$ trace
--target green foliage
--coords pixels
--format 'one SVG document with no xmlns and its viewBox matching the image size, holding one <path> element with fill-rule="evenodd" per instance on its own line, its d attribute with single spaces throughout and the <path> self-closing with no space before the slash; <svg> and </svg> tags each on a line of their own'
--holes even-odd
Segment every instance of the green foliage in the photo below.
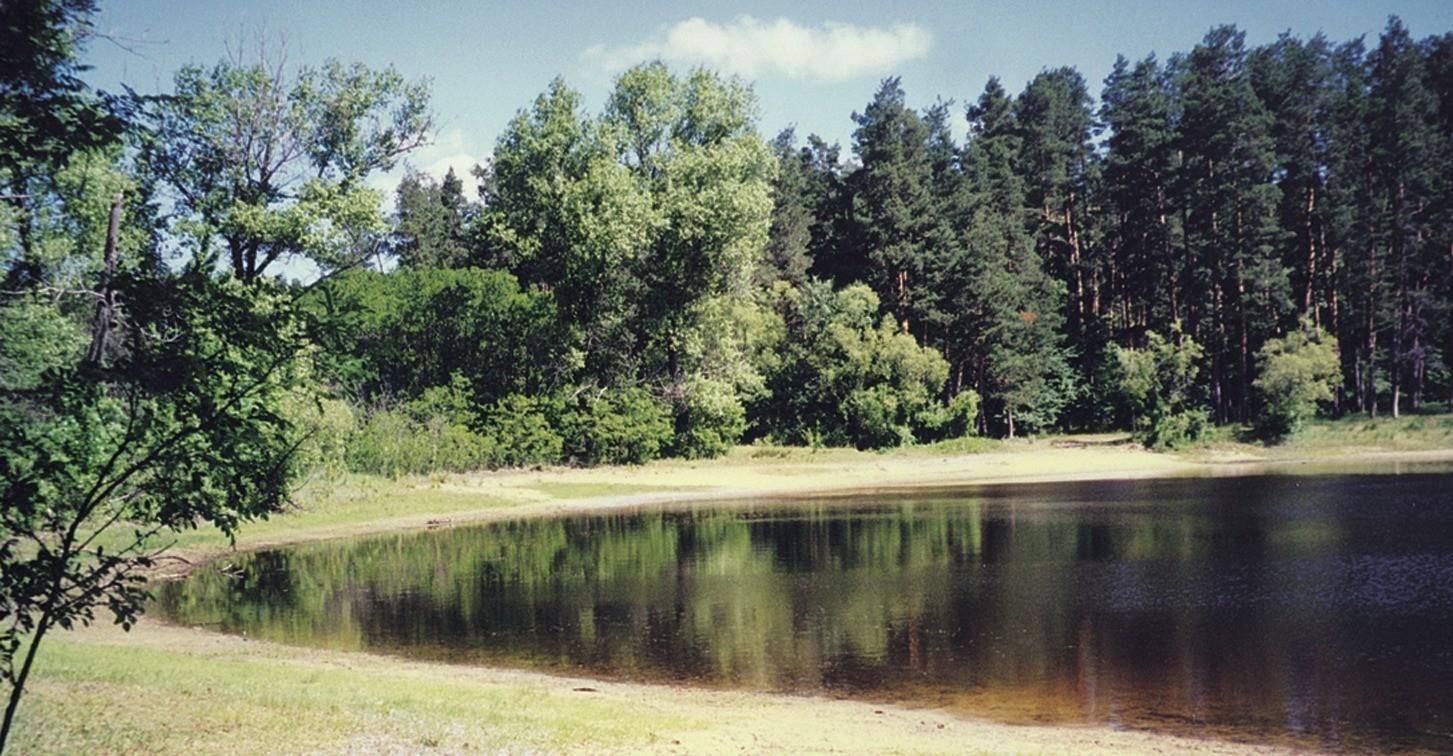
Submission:
<svg viewBox="0 0 1453 756">
<path fill-rule="evenodd" d="M 753 405 L 757 431 L 780 442 L 806 443 L 814 439 L 827 444 L 874 448 L 911 442 L 933 414 L 949 368 L 941 356 L 906 334 L 888 317 L 877 321 L 878 297 L 864 285 L 855 285 L 836 292 L 824 282 L 812 282 L 800 290 L 781 285 L 773 291 L 772 307 L 784 325 L 772 359 L 761 365 L 771 394 Z"/>
<path fill-rule="evenodd" d="M 366 401 L 387 398 L 411 400 L 432 387 L 451 385 L 463 377 L 475 405 L 487 405 L 510 393 L 548 394 L 569 370 L 574 359 L 570 334 L 559 321 L 551 297 L 539 291 L 522 291 L 511 274 L 473 269 L 409 269 L 386 273 L 352 271 L 327 282 L 307 298 L 309 307 L 318 314 L 321 341 L 329 354 L 331 375 Z"/>
<path fill-rule="evenodd" d="M 972 437 L 977 435 L 977 425 L 981 410 L 981 401 L 978 393 L 970 389 L 965 389 L 956 394 L 946 405 L 934 405 L 925 412 L 921 422 L 923 429 L 919 440 L 933 442 Z"/>
<path fill-rule="evenodd" d="M 345 65 L 331 59 L 321 67 L 290 72 L 262 46 L 256 60 L 227 58 L 208 68 L 192 65 L 177 71 L 171 96 L 137 102 L 148 129 L 142 135 L 142 161 L 147 170 L 175 193 L 177 220 L 172 232 L 191 241 L 193 251 L 204 257 L 223 253 L 236 276 L 247 280 L 264 274 L 275 263 L 299 256 L 326 270 L 344 268 L 374 253 L 373 243 L 385 230 L 378 193 L 363 183 L 371 173 L 390 170 L 401 157 L 424 143 L 431 126 L 426 83 L 409 83 L 393 69 L 374 71 L 360 64 Z"/>
<path fill-rule="evenodd" d="M 381 409 L 368 414 L 362 425 L 349 437 L 347 445 L 347 463 L 350 470 L 394 477 L 409 474 L 419 475 L 440 471 L 463 472 L 484 469 L 495 460 L 495 447 L 491 440 L 442 414 L 423 414 L 418 406 L 400 410 Z"/>
<path fill-rule="evenodd" d="M 297 468 L 303 472 L 321 475 L 335 480 L 348 470 L 348 449 L 357 424 L 353 408 L 344 399 L 320 398 L 305 390 L 293 392 L 282 405 L 281 411 L 297 429 L 302 439 L 295 453 Z"/>
<path fill-rule="evenodd" d="M 747 424 L 745 409 L 734 387 L 725 381 L 698 378 L 687 384 L 677 406 L 677 430 L 670 448 L 672 455 L 692 459 L 717 457 L 726 453 L 741 439 Z"/>
<path fill-rule="evenodd" d="M 1336 339 L 1304 324 L 1304 328 L 1292 332 L 1283 338 L 1268 340 L 1257 355 L 1257 364 L 1260 375 L 1253 384 L 1261 400 L 1261 406 L 1254 425 L 1257 434 L 1264 439 L 1275 441 L 1297 432 L 1316 413 L 1318 404 L 1332 402 L 1341 379 L 1340 363 Z"/>
<path fill-rule="evenodd" d="M 1121 370 L 1121 390 L 1132 411 L 1136 438 L 1151 449 L 1177 448 L 1201 439 L 1209 426 L 1209 414 L 1195 402 L 1196 378 L 1204 351 L 1191 337 L 1183 333 L 1177 323 L 1172 330 L 1172 337 L 1167 339 L 1154 332 L 1147 334 L 1147 346 L 1143 349 L 1119 349 L 1117 355 Z"/>
<path fill-rule="evenodd" d="M 37 645 L 50 627 L 68 628 L 92 622 L 97 606 L 106 606 L 121 625 L 130 626 L 142 609 L 145 596 L 140 570 L 152 564 L 152 535 L 213 524 L 230 536 L 244 522 L 282 509 L 301 464 L 297 451 L 305 438 L 284 408 L 306 381 L 311 350 L 291 301 L 266 286 L 248 285 L 192 267 L 175 277 L 123 277 L 116 296 L 129 304 L 114 358 L 99 362 L 55 359 L 39 385 L 11 385 L 0 396 L 0 622 L 0 671 L 18 697 Z M 23 665 L 14 666 L 23 636 L 32 640 Z M 131 532 L 118 542 L 96 540 L 107 530 Z"/>
<path fill-rule="evenodd" d="M 85 337 L 75 320 L 56 308 L 39 301 L 21 300 L 0 306 L 0 393 L 39 389 L 47 376 L 77 362 L 86 346 Z"/>
<path fill-rule="evenodd" d="M 451 167 L 442 182 L 436 182 L 426 174 L 412 171 L 401 180 L 396 191 L 394 231 L 388 245 L 402 267 L 464 267 L 470 260 L 471 252 L 466 234 L 466 226 L 471 219 L 472 211 L 463 194 L 463 184 Z"/>
<path fill-rule="evenodd" d="M 658 458 L 671 442 L 673 431 L 670 409 L 641 388 L 608 389 L 598 394 L 588 393 L 582 397 L 574 411 L 566 413 L 562 421 L 562 433 L 565 439 L 564 456 L 571 461 L 586 464 L 639 464 Z"/>
<path fill-rule="evenodd" d="M 482 423 L 481 434 L 488 438 L 491 449 L 489 457 L 491 465 L 509 467 L 558 463 L 563 455 L 564 439 L 557 429 L 561 412 L 560 402 L 553 398 L 543 398 L 512 394 L 502 398 L 487 409 Z"/>
<path fill-rule="evenodd" d="M 547 286 L 557 299 L 563 319 L 583 335 L 583 361 L 590 383 L 614 385 L 652 384 L 662 393 L 682 393 L 699 366 L 686 364 L 685 349 L 703 328 L 715 299 L 742 299 L 768 236 L 775 159 L 754 128 L 754 98 L 747 86 L 700 69 L 680 78 L 657 62 L 628 70 L 619 77 L 602 114 L 592 119 L 583 112 L 580 95 L 558 80 L 512 122 L 499 141 L 486 182 L 489 196 L 479 227 L 488 256 L 510 267 L 525 283 Z"/>
</svg>

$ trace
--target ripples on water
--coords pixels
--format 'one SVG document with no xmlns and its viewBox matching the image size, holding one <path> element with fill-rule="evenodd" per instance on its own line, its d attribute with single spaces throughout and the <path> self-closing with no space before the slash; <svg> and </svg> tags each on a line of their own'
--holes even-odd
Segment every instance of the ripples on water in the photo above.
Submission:
<svg viewBox="0 0 1453 756">
<path fill-rule="evenodd" d="M 306 546 L 239 557 L 227 572 L 212 568 L 158 590 L 159 608 L 172 619 L 293 643 L 640 679 L 852 696 L 941 707 L 1016 722 L 1094 722 L 1203 735 L 1349 749 L 1453 748 L 1453 476 L 1445 470 L 1396 476 L 1274 476 L 986 487 L 905 495 L 772 502 L 500 524 Z"/>
</svg>

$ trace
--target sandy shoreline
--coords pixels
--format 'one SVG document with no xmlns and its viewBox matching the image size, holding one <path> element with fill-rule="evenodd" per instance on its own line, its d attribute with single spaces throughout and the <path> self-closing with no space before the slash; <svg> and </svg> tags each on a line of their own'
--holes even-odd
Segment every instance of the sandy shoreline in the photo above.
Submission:
<svg viewBox="0 0 1453 756">
<path fill-rule="evenodd" d="M 827 698 L 609 681 L 528 671 L 419 662 L 375 654 L 290 647 L 144 619 L 130 635 L 106 626 L 68 634 L 64 642 L 108 653 L 153 648 L 205 665 L 218 659 L 279 665 L 290 675 L 332 670 L 468 687 L 543 700 L 543 713 L 588 696 L 592 702 L 669 721 L 691 721 L 692 727 L 651 729 L 649 741 L 618 749 L 633 752 L 875 752 L 1272 753 L 1284 748 L 1081 725 L 1013 725 L 937 711 Z M 1296 459 L 1195 461 L 1123 447 L 1038 448 L 959 456 L 900 456 L 836 453 L 819 460 L 732 459 L 698 463 L 663 463 L 633 468 L 560 469 L 459 476 L 416 483 L 413 489 L 461 498 L 466 508 L 307 529 L 239 539 L 238 552 L 327 539 L 512 519 L 773 496 L 826 495 L 963 485 L 1249 474 L 1270 470 L 1338 470 L 1352 463 L 1453 462 L 1453 450 Z M 336 742 L 337 751 L 409 752 L 409 741 L 391 742 L 393 735 L 372 733 L 363 741 Z M 211 548 L 182 552 L 187 561 L 170 573 L 177 576 L 234 550 Z M 550 491 L 610 490 L 614 488 L 661 489 L 569 498 L 551 496 Z M 52 695 L 65 696 L 66 682 L 41 679 Z M 587 738 L 584 745 L 565 748 L 597 752 L 603 748 Z M 519 750 L 507 739 L 484 750 Z M 489 505 L 470 510 L 471 496 Z"/>
</svg>

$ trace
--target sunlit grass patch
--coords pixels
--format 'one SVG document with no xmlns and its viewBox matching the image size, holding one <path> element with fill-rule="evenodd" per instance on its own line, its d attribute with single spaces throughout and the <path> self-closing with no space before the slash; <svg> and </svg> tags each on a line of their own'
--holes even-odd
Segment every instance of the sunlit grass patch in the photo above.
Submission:
<svg viewBox="0 0 1453 756">
<path fill-rule="evenodd" d="M 57 637 L 41 658 L 36 685 L 24 702 L 14 752 L 33 754 L 88 753 L 247 753 L 459 751 L 593 749 L 648 745 L 657 730 L 691 728 L 690 722 L 558 690 L 491 684 L 436 665 L 391 666 L 387 659 L 355 656 L 348 666 L 315 662 L 308 651 L 259 645 L 256 653 L 209 649 L 180 651 L 71 642 Z"/>
</svg>

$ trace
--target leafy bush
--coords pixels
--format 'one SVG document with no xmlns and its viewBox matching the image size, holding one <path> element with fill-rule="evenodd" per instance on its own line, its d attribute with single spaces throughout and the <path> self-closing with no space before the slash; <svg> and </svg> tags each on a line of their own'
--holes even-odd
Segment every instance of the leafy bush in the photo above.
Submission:
<svg viewBox="0 0 1453 756">
<path fill-rule="evenodd" d="M 562 459 L 564 440 L 553 421 L 562 414 L 559 399 L 510 394 L 492 405 L 485 414 L 482 432 L 491 442 L 490 465 L 508 467 L 558 463 Z"/>
<path fill-rule="evenodd" d="M 303 437 L 295 455 L 300 469 L 335 478 L 349 468 L 347 454 L 350 441 L 356 429 L 356 422 L 352 406 L 342 400 L 315 397 L 312 393 L 298 390 L 283 403 L 283 412 Z"/>
<path fill-rule="evenodd" d="M 612 389 L 580 401 L 578 408 L 566 414 L 561 422 L 567 458 L 583 464 L 638 464 L 657 458 L 671 440 L 673 429 L 669 409 L 642 388 Z"/>
<path fill-rule="evenodd" d="M 980 398 L 977 392 L 970 389 L 965 389 L 954 396 L 947 405 L 935 405 L 925 412 L 920 422 L 923 429 L 919 435 L 923 441 L 940 441 L 974 436 L 977 432 L 977 422 L 980 410 Z"/>
<path fill-rule="evenodd" d="M 1119 349 L 1117 355 L 1121 369 L 1120 388 L 1133 414 L 1133 424 L 1136 438 L 1151 449 L 1177 448 L 1201 440 L 1210 426 L 1208 412 L 1195 404 L 1193 392 L 1203 349 L 1176 324 L 1173 328 L 1171 340 L 1150 332 L 1145 349 Z"/>
<path fill-rule="evenodd" d="M 1341 377 L 1338 347 L 1335 338 L 1304 327 L 1280 339 L 1270 339 L 1256 355 L 1260 376 L 1252 383 L 1260 400 L 1260 411 L 1253 425 L 1258 436 L 1269 441 L 1277 441 L 1299 430 L 1306 421 L 1315 415 L 1318 403 L 1333 401 L 1335 389 Z"/>
<path fill-rule="evenodd" d="M 888 318 L 875 322 L 879 301 L 867 286 L 853 285 L 834 292 L 828 283 L 814 281 L 799 289 L 780 286 L 772 291 L 772 305 L 783 326 L 776 330 L 776 341 L 762 350 L 772 358 L 763 360 L 759 369 L 767 379 L 768 395 L 753 403 L 754 432 L 787 443 L 851 444 L 864 448 L 894 446 L 932 435 L 932 425 L 942 409 L 938 397 L 949 370 L 946 362 L 933 348 L 922 347 Z"/>
<path fill-rule="evenodd" d="M 851 443 L 858 448 L 885 448 L 913 443 L 913 435 L 909 426 L 901 421 L 902 415 L 900 397 L 887 385 L 879 384 L 869 388 L 852 390 L 843 406 L 846 433 Z"/>
<path fill-rule="evenodd" d="M 429 473 L 439 471 L 466 472 L 487 466 L 495 456 L 493 441 L 439 414 L 420 418 L 410 411 L 382 409 L 370 413 L 364 423 L 351 437 L 347 449 L 348 466 L 352 471 L 392 476 Z"/>
<path fill-rule="evenodd" d="M 697 379 L 688 385 L 678 405 L 677 430 L 671 449 L 673 455 L 690 459 L 715 457 L 724 454 L 739 442 L 746 427 L 746 412 L 733 386 L 725 382 L 706 379 Z"/>
</svg>

